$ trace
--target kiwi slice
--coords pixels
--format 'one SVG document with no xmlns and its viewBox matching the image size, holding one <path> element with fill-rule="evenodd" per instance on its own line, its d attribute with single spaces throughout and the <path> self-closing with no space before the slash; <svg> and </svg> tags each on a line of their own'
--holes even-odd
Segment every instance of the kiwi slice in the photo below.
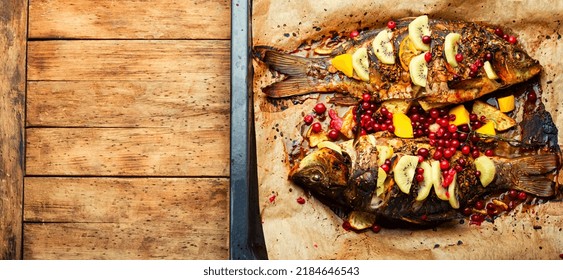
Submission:
<svg viewBox="0 0 563 280">
<path fill-rule="evenodd" d="M 494 179 L 496 171 L 496 168 L 494 162 L 488 157 L 483 155 L 475 159 L 474 162 L 476 168 L 480 173 L 479 179 L 483 187 L 487 187 Z"/>
<path fill-rule="evenodd" d="M 392 33 L 389 29 L 385 29 L 378 33 L 374 39 L 372 43 L 373 50 L 376 56 L 382 63 L 387 64 L 395 64 L 395 58 L 393 44 L 391 43 Z"/>
<path fill-rule="evenodd" d="M 416 18 L 409 24 L 408 29 L 409 32 L 408 35 L 410 39 L 413 44 L 418 50 L 427 51 L 430 49 L 430 46 L 422 41 L 422 36 L 430 36 L 431 32 L 429 27 L 428 18 L 427 14 Z"/>
<path fill-rule="evenodd" d="M 442 181 L 443 179 L 439 161 L 433 159 L 430 163 L 431 167 L 431 171 L 432 183 L 434 190 L 438 198 L 442 200 L 446 200 L 447 202 L 448 198 L 446 194 L 447 190 L 447 189 L 442 186 Z"/>
<path fill-rule="evenodd" d="M 414 84 L 422 87 L 426 87 L 427 83 L 428 68 L 427 65 L 426 61 L 424 57 L 424 53 L 422 53 L 412 58 L 409 64 L 409 72 L 411 79 Z"/>
<path fill-rule="evenodd" d="M 403 155 L 398 161 L 393 170 L 394 175 L 394 179 L 396 183 L 401 191 L 408 194 L 411 188 L 418 163 L 418 156 L 408 155 Z"/>
<path fill-rule="evenodd" d="M 367 48 L 363 47 L 357 49 L 352 56 L 352 64 L 355 71 L 357 75 L 361 80 L 365 81 L 369 81 L 369 63 L 367 51 Z"/>
<path fill-rule="evenodd" d="M 457 188 L 457 172 L 454 176 L 453 180 L 448 187 L 449 201 L 451 207 L 455 209 L 459 209 L 460 205 L 459 201 L 456 194 Z"/>
<path fill-rule="evenodd" d="M 419 164 L 419 167 L 423 169 L 424 170 L 423 175 L 424 179 L 423 181 L 419 183 L 419 187 L 418 194 L 416 198 L 417 201 L 421 201 L 425 199 L 426 199 L 429 194 L 433 184 L 432 170 L 431 166 L 428 162 L 424 161 Z"/>
<path fill-rule="evenodd" d="M 457 33 L 450 33 L 446 35 L 444 43 L 444 52 L 446 59 L 447 62 L 453 67 L 458 67 L 458 64 L 455 58 L 456 55 L 458 51 L 457 42 L 461 39 L 461 35 Z"/>
</svg>

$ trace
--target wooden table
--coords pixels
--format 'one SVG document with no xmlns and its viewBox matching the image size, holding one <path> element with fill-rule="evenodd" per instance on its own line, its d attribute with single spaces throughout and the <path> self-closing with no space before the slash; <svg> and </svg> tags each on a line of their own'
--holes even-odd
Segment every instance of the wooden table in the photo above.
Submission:
<svg viewBox="0 0 563 280">
<path fill-rule="evenodd" d="M 0 259 L 224 259 L 229 257 L 229 224 L 230 0 L 3 0 L 0 9 L 0 149 Z"/>
</svg>

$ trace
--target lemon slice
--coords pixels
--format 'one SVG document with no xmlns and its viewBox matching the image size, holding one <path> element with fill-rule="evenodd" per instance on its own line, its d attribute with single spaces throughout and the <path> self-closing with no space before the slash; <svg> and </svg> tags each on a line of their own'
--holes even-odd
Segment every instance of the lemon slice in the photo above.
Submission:
<svg viewBox="0 0 563 280">
<path fill-rule="evenodd" d="M 354 69 L 352 63 L 352 55 L 350 54 L 343 54 L 335 57 L 331 60 L 331 64 L 338 70 L 344 73 L 346 76 L 351 77 L 353 76 L 353 71 Z"/>
<path fill-rule="evenodd" d="M 409 117 L 403 113 L 398 112 L 393 114 L 392 121 L 394 128 L 395 126 L 394 134 L 399 137 L 404 138 L 413 138 L 414 136 L 413 130 L 412 123 Z"/>
</svg>

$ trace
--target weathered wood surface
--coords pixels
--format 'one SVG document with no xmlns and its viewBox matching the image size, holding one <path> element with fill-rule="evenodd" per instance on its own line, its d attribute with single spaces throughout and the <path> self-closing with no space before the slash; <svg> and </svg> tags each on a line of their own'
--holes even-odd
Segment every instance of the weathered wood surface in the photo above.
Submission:
<svg viewBox="0 0 563 280">
<path fill-rule="evenodd" d="M 24 217 L 26 221 L 24 240 L 24 254 L 27 259 L 221 259 L 228 257 L 228 179 L 224 178 L 211 179 L 207 178 L 62 178 L 30 177 L 26 179 Z"/>
<path fill-rule="evenodd" d="M 22 227 L 23 171 L 25 96 L 25 76 L 27 9 L 27 1 L 5 0 L 0 3 L 0 144 L 0 259 L 19 259 L 23 256 L 21 250 L 22 242 Z"/>
<path fill-rule="evenodd" d="M 228 211 L 230 94 L 229 90 L 230 52 L 230 1 L 140 1 L 32 0 L 29 7 L 29 38 L 50 40 L 29 40 L 27 65 L 26 160 L 23 244 L 23 258 L 28 259 L 223 259 L 228 257 Z"/>
<path fill-rule="evenodd" d="M 117 38 L 146 38 L 213 39 L 217 38 L 228 39 L 230 35 L 230 0 L 207 0 L 203 1 L 193 0 L 118 0 L 31 0 L 29 10 L 29 33 L 31 38 L 80 38 L 84 39 Z"/>
</svg>

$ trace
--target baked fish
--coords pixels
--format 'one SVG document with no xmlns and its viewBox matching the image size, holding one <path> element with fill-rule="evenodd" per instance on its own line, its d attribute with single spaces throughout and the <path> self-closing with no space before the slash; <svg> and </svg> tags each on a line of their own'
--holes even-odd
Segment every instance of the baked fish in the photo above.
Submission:
<svg viewBox="0 0 563 280">
<path fill-rule="evenodd" d="M 409 139 L 378 137 L 374 133 L 353 140 L 321 147 L 308 154 L 291 169 L 289 177 L 294 183 L 310 192 L 327 206 L 349 214 L 355 229 L 363 229 L 371 226 L 376 220 L 414 225 L 434 225 L 460 217 L 466 206 L 489 193 L 505 189 L 519 190 L 540 197 L 554 197 L 556 190 L 555 173 L 560 167 L 559 152 L 544 150 L 538 153 L 510 158 L 482 155 L 474 158 L 457 151 L 445 163 L 426 156 L 433 153 L 435 148 L 423 139 Z M 424 150 L 425 155 L 421 159 L 419 151 Z"/>
<path fill-rule="evenodd" d="M 516 37 L 505 34 L 501 29 L 470 22 L 430 19 L 425 15 L 414 18 L 401 19 L 383 28 L 364 32 L 353 38 L 348 38 L 327 52 L 323 51 L 326 55 L 314 58 L 309 58 L 283 53 L 269 47 L 255 47 L 255 53 L 268 67 L 285 75 L 285 79 L 272 84 L 263 89 L 268 97 L 277 98 L 293 96 L 316 92 L 344 92 L 361 100 L 363 93 L 371 93 L 376 101 L 393 100 L 417 100 L 425 110 L 450 104 L 458 104 L 479 98 L 498 89 L 525 81 L 541 72 L 541 66 L 524 51 L 518 43 Z"/>
</svg>

